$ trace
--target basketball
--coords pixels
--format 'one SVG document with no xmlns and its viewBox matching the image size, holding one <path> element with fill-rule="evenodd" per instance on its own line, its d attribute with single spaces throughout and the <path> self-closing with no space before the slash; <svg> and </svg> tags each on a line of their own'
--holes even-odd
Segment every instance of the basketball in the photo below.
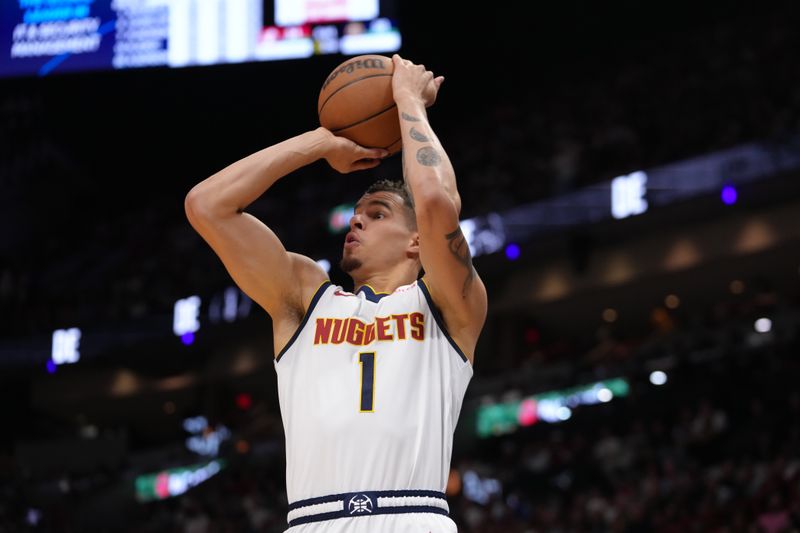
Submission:
<svg viewBox="0 0 800 533">
<path fill-rule="evenodd" d="M 392 85 L 393 63 L 390 57 L 379 55 L 362 55 L 348 59 L 332 70 L 325 80 L 319 93 L 318 106 L 319 123 L 336 135 L 345 137 L 365 147 L 374 148 L 383 148 L 394 154 L 400 150 L 402 145 L 397 108 L 393 98 Z"/>
</svg>

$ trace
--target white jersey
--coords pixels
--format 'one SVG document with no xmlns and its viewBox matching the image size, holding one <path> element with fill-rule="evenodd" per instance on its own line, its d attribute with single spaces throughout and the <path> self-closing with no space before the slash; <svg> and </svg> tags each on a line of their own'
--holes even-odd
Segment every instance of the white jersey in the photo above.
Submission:
<svg viewBox="0 0 800 533">
<path fill-rule="evenodd" d="M 466 388 L 472 376 L 472 366 L 449 335 L 422 279 L 396 289 L 392 294 L 376 294 L 368 287 L 362 287 L 356 295 L 326 281 L 317 291 L 300 326 L 275 361 L 280 406 L 286 437 L 286 486 L 289 503 L 334 494 L 394 490 L 445 491 L 449 473 L 453 436 Z"/>
</svg>

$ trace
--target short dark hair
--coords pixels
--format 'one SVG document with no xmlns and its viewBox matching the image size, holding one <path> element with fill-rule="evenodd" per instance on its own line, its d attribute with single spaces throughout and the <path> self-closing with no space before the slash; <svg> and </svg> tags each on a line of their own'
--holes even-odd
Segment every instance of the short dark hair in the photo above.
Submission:
<svg viewBox="0 0 800 533">
<path fill-rule="evenodd" d="M 394 180 L 383 178 L 378 180 L 368 187 L 364 194 L 371 194 L 377 192 L 389 192 L 397 194 L 402 198 L 404 207 L 406 207 L 408 211 L 410 227 L 416 228 L 416 216 L 412 196 L 404 180 Z"/>
</svg>

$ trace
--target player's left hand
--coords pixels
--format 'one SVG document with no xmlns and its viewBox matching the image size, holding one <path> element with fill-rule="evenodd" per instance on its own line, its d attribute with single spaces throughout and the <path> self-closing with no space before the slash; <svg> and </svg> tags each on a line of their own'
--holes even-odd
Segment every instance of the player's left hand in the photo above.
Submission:
<svg viewBox="0 0 800 533">
<path fill-rule="evenodd" d="M 337 171 L 344 174 L 360 170 L 364 170 L 378 166 L 383 158 L 388 155 L 388 151 L 380 148 L 366 148 L 346 138 L 332 134 L 326 129 L 324 130 L 330 134 L 325 138 L 324 157 L 329 165 Z"/>
<path fill-rule="evenodd" d="M 440 88 L 444 80 L 444 76 L 436 76 L 423 65 L 418 65 L 409 60 L 403 58 L 398 54 L 394 54 L 392 58 L 394 65 L 394 70 L 392 78 L 392 87 L 395 100 L 407 96 L 420 99 L 426 107 L 432 106 L 435 102 Z"/>
</svg>

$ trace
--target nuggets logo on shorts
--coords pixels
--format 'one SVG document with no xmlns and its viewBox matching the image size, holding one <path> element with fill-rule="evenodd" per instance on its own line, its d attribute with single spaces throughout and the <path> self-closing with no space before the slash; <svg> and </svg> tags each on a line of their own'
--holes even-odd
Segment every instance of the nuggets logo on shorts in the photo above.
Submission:
<svg viewBox="0 0 800 533">
<path fill-rule="evenodd" d="M 372 513 L 373 509 L 373 504 L 371 499 L 366 494 L 357 494 L 350 499 L 348 506 L 349 513 L 352 515 L 357 514 Z"/>
</svg>

